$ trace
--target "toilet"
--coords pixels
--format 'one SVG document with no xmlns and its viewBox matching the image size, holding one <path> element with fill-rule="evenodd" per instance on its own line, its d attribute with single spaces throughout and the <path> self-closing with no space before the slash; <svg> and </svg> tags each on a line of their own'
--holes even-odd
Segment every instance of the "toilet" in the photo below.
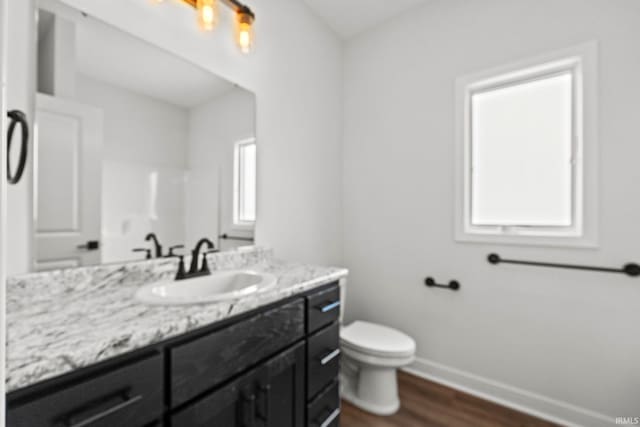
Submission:
<svg viewBox="0 0 640 427">
<path fill-rule="evenodd" d="M 366 411 L 379 415 L 390 415 L 396 412 L 400 406 L 396 373 L 397 369 L 408 365 L 414 360 L 416 347 L 415 341 L 405 334 L 392 328 L 364 321 L 356 321 L 341 329 L 340 338 L 342 357 L 341 367 L 342 397 L 349 402 Z"/>
</svg>

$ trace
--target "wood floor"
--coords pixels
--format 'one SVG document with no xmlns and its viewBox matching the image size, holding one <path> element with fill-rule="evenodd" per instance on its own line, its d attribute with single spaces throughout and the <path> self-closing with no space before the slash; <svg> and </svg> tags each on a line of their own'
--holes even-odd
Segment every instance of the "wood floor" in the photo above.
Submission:
<svg viewBox="0 0 640 427">
<path fill-rule="evenodd" d="M 395 415 L 388 417 L 378 417 L 367 413 L 343 401 L 342 412 L 340 422 L 340 427 L 522 427 L 558 427 L 556 425 L 447 387 L 442 385 L 413 376 L 403 372 L 399 372 L 398 377 L 401 402 L 401 409 Z"/>
</svg>

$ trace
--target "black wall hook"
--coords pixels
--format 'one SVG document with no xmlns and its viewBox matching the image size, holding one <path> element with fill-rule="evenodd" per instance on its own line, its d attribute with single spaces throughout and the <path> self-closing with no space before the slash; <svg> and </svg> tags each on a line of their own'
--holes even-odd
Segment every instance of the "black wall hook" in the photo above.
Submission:
<svg viewBox="0 0 640 427">
<path fill-rule="evenodd" d="M 498 254 L 493 253 L 488 255 L 487 259 L 489 263 L 496 265 L 501 263 L 533 266 L 557 268 L 574 269 L 592 271 L 616 273 L 622 273 L 632 277 L 640 276 L 640 265 L 633 263 L 626 264 L 621 268 L 612 268 L 589 266 L 569 264 L 551 263 L 532 261 L 513 260 L 501 258 Z"/>
<path fill-rule="evenodd" d="M 425 280 L 425 285 L 429 287 L 436 287 L 448 289 L 455 291 L 458 291 L 461 287 L 459 282 L 454 280 L 450 281 L 449 284 L 439 284 L 431 277 L 427 277 Z"/>
</svg>

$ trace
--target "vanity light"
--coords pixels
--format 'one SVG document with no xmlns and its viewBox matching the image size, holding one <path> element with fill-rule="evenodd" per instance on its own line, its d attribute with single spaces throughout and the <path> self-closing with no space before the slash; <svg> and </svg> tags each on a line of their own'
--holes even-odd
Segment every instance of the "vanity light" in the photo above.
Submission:
<svg viewBox="0 0 640 427">
<path fill-rule="evenodd" d="M 197 0 L 196 6 L 198 18 L 198 24 L 201 29 L 207 31 L 212 31 L 218 23 L 219 11 L 218 4 L 218 0 Z"/>
<path fill-rule="evenodd" d="M 241 3 L 237 0 L 180 0 L 183 2 L 195 8 L 197 12 L 197 20 L 199 28 L 205 31 L 212 31 L 218 23 L 220 17 L 219 6 L 220 1 L 235 12 L 235 36 L 236 42 L 241 52 L 246 54 L 251 51 L 255 40 L 254 27 L 255 15 L 249 7 Z M 165 0 L 150 0 L 154 3 L 161 3 Z"/>
<path fill-rule="evenodd" d="M 241 51 L 246 54 L 250 52 L 253 45 L 254 39 L 253 22 L 255 18 L 251 10 L 245 6 L 242 6 L 236 13 L 236 40 Z"/>
</svg>

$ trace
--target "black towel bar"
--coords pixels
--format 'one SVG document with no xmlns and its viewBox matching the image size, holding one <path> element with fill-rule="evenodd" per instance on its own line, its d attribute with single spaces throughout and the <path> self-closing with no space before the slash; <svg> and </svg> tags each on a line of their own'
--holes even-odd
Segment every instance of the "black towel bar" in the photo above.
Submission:
<svg viewBox="0 0 640 427">
<path fill-rule="evenodd" d="M 220 235 L 219 238 L 226 240 L 232 240 L 241 241 L 254 242 L 254 238 L 250 237 L 234 236 L 230 236 L 225 233 L 225 234 Z"/>
<path fill-rule="evenodd" d="M 632 277 L 640 276 L 640 265 L 633 263 L 626 264 L 621 268 L 612 268 L 578 265 L 570 264 L 552 263 L 529 261 L 514 260 L 501 258 L 498 254 L 493 253 L 488 255 L 487 259 L 489 263 L 496 265 L 501 263 L 545 267 L 573 269 L 593 271 L 616 273 L 622 273 Z"/>
<path fill-rule="evenodd" d="M 439 284 L 431 277 L 427 277 L 425 280 L 425 285 L 429 287 L 436 287 L 449 289 L 454 291 L 458 291 L 460 288 L 460 283 L 457 281 L 453 280 L 448 283 L 450 284 Z"/>
</svg>

